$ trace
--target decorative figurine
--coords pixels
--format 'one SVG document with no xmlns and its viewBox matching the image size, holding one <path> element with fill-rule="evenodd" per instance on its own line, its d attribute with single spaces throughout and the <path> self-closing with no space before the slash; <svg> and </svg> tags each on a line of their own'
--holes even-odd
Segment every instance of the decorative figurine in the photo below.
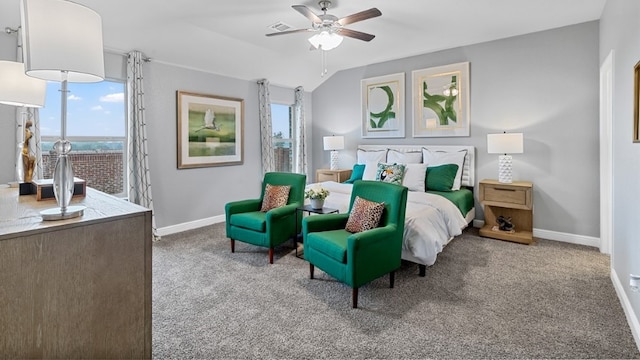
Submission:
<svg viewBox="0 0 640 360">
<path fill-rule="evenodd" d="M 24 174 L 24 183 L 31 183 L 33 179 L 33 175 L 35 164 L 35 156 L 29 152 L 29 142 L 33 135 L 30 128 L 33 124 L 31 120 L 27 120 L 25 124 L 25 133 L 23 145 L 22 150 L 22 154 Z"/>
</svg>

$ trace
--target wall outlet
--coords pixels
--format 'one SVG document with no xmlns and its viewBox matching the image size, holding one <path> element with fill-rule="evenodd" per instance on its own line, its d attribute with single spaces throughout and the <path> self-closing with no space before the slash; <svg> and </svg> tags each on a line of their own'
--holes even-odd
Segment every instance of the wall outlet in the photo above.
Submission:
<svg viewBox="0 0 640 360">
<path fill-rule="evenodd" d="M 630 289 L 634 292 L 640 292 L 640 275 L 638 275 L 630 274 Z"/>
</svg>

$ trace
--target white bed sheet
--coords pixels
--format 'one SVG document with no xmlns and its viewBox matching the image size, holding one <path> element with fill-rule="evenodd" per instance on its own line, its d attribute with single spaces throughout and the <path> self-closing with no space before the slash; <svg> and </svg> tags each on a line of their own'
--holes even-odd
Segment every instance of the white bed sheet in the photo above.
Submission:
<svg viewBox="0 0 640 360">
<path fill-rule="evenodd" d="M 453 237 L 461 234 L 463 230 L 468 224 L 458 208 L 451 202 L 442 196 L 421 192 L 409 191 L 407 201 L 402 258 L 425 265 L 434 265 L 437 256 Z M 352 184 L 346 184 L 329 181 L 320 183 L 308 184 L 307 188 L 321 186 L 329 190 L 331 194 L 326 198 L 324 206 L 339 209 L 340 213 L 347 213 L 351 194 Z"/>
</svg>

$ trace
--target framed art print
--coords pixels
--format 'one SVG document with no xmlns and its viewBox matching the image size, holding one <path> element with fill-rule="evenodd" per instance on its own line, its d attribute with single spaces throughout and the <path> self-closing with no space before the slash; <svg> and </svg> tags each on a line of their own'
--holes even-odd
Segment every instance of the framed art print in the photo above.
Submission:
<svg viewBox="0 0 640 360">
<path fill-rule="evenodd" d="M 361 80 L 361 86 L 362 138 L 396 138 L 405 136 L 404 95 L 405 88 L 404 73 L 398 73 L 389 75 L 365 79 Z"/>
<path fill-rule="evenodd" d="M 237 165 L 243 163 L 243 134 L 244 100 L 235 98 L 193 93 L 181 91 L 177 91 L 178 169 L 227 165 Z"/>
<path fill-rule="evenodd" d="M 457 137 L 470 135 L 469 98 L 469 62 L 454 64 L 412 71 L 413 122 L 412 127 L 413 137 Z"/>
</svg>

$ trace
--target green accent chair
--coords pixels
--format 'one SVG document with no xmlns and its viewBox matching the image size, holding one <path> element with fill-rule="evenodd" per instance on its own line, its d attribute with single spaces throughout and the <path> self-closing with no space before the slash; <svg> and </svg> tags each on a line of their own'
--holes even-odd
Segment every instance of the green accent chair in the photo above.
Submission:
<svg viewBox="0 0 640 360">
<path fill-rule="evenodd" d="M 350 213 L 305 217 L 302 223 L 305 259 L 310 263 L 310 278 L 314 279 L 314 270 L 316 266 L 329 275 L 352 287 L 352 307 L 357 309 L 358 295 L 358 288 L 388 273 L 390 274 L 390 288 L 393 288 L 395 271 L 400 267 L 407 197 L 407 187 L 376 181 L 367 181 L 359 180 L 354 182 L 349 208 L 350 212 L 356 196 L 372 201 L 385 203 L 385 208 L 377 228 L 357 233 L 350 233 L 344 229 Z"/>
<path fill-rule="evenodd" d="M 269 263 L 273 265 L 273 251 L 275 247 L 295 236 L 296 226 L 296 209 L 304 204 L 304 192 L 306 181 L 306 175 L 302 174 L 275 172 L 268 172 L 264 176 L 260 198 L 230 202 L 225 205 L 226 225 L 226 236 L 230 238 L 231 252 L 235 253 L 235 240 L 237 240 L 259 246 L 269 248 Z M 277 185 L 291 185 L 287 205 L 264 212 L 260 211 L 266 184 Z M 301 218 L 298 225 L 300 229 Z"/>
</svg>

